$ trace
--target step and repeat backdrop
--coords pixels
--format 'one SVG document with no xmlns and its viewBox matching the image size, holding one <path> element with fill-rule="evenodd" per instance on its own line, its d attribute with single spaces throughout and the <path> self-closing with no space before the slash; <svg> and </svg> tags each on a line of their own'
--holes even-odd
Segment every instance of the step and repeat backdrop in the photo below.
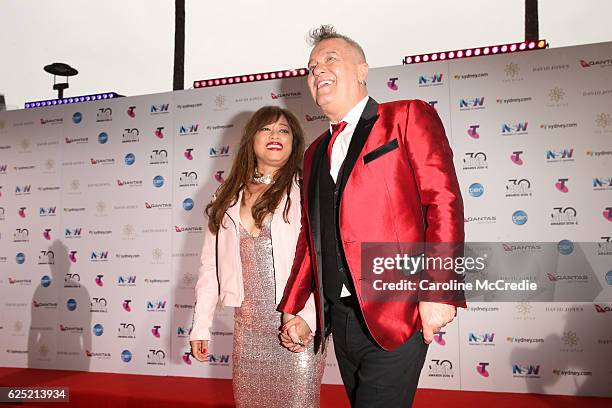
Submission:
<svg viewBox="0 0 612 408">
<path fill-rule="evenodd" d="M 202 377 L 231 378 L 233 322 L 233 309 L 219 308 L 213 329 L 210 362 L 200 364 L 190 356 L 188 341 L 205 219 L 202 211 L 216 188 L 227 177 L 242 129 L 250 114 L 263 105 L 274 104 L 289 108 L 301 119 L 311 141 L 329 125 L 312 101 L 303 78 L 288 78 L 176 92 L 0 113 L 0 366 L 45 368 Z M 380 102 L 401 99 L 424 99 L 437 109 L 452 145 L 465 205 L 466 240 L 487 243 L 533 242 L 529 245 L 506 244 L 504 250 L 518 256 L 542 249 L 538 242 L 558 243 L 560 253 L 571 258 L 574 243 L 591 242 L 595 252 L 586 271 L 572 269 L 546 275 L 570 291 L 594 283 L 607 290 L 612 281 L 612 42 L 590 45 L 413 65 L 371 69 L 368 84 L 371 95 Z M 611 396 L 612 384 L 612 304 L 596 294 L 594 303 L 472 302 L 431 344 L 419 386 L 433 388 Z M 334 356 L 330 352 L 324 382 L 341 383 Z"/>
</svg>

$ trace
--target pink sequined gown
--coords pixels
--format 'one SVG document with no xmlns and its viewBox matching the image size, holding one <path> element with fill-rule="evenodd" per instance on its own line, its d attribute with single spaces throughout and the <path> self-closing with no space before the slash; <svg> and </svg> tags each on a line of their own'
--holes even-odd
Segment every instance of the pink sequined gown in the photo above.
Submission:
<svg viewBox="0 0 612 408">
<path fill-rule="evenodd" d="M 236 407 L 241 408 L 251 407 L 270 408 L 278 407 L 305 408 L 320 407 L 320 386 L 325 363 L 325 354 L 315 354 L 312 341 L 305 353 L 294 353 L 281 346 L 278 338 L 281 316 L 276 310 L 272 239 L 270 231 L 270 218 L 267 218 L 258 236 L 251 236 L 240 224 L 240 253 L 243 270 L 244 298 L 241 307 L 235 309 L 235 318 L 233 352 L 233 390 Z M 273 237 L 278 240 L 283 237 Z"/>
</svg>

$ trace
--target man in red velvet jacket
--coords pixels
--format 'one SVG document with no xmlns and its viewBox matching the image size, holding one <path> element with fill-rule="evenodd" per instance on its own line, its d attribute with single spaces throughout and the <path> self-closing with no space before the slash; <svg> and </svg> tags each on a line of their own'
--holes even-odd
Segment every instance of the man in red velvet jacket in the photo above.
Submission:
<svg viewBox="0 0 612 408">
<path fill-rule="evenodd" d="M 331 332 L 341 375 L 353 407 L 382 407 L 409 406 L 412 402 L 428 347 L 434 335 L 456 315 L 455 305 L 442 301 L 373 302 L 363 295 L 362 284 L 370 282 L 361 265 L 361 244 L 367 242 L 406 243 L 463 242 L 463 204 L 454 169 L 451 151 L 441 122 L 433 107 L 422 101 L 410 100 L 379 104 L 367 95 L 366 82 L 368 68 L 363 51 L 357 43 L 327 25 L 311 32 L 314 47 L 310 55 L 308 85 L 315 101 L 330 121 L 330 128 L 310 145 L 304 159 L 303 207 L 302 228 L 298 241 L 294 266 L 278 310 L 283 312 L 283 345 L 294 351 L 300 351 L 309 340 L 310 329 L 297 314 L 313 291 L 318 314 L 316 345 L 324 345 L 323 337 Z"/>
</svg>

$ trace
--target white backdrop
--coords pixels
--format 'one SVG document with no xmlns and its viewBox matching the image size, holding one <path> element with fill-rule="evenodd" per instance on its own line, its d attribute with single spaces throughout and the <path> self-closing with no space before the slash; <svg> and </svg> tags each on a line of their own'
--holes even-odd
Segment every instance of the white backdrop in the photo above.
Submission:
<svg viewBox="0 0 612 408">
<path fill-rule="evenodd" d="M 111 372 L 231 378 L 232 310 L 219 310 L 213 329 L 211 362 L 200 364 L 188 356 L 193 297 L 204 224 L 203 207 L 226 176 L 242 129 L 251 112 L 268 103 L 290 108 L 301 120 L 311 140 L 328 125 L 312 101 L 301 77 L 0 114 L 0 352 L 0 366 L 56 368 Z M 371 70 L 368 82 L 371 95 L 379 101 L 416 98 L 430 102 L 439 112 L 454 150 L 456 167 L 464 197 L 467 241 L 549 241 L 600 242 L 592 278 L 608 289 L 612 283 L 612 244 L 607 244 L 612 234 L 612 42 L 583 46 Z M 423 370 L 420 387 L 434 388 L 612 396 L 612 308 L 608 302 L 589 304 L 549 303 L 473 303 L 435 339 Z M 330 352 L 324 382 L 341 383 L 334 359 Z M 559 278 L 565 286 L 586 284 L 575 271 Z"/>
</svg>

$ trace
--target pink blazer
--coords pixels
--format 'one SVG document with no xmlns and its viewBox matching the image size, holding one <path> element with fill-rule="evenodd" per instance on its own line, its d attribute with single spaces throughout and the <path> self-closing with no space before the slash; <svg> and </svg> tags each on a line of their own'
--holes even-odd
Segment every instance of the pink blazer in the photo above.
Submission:
<svg viewBox="0 0 612 408">
<path fill-rule="evenodd" d="M 190 340 L 210 340 L 211 336 L 210 331 L 216 306 L 219 301 L 222 306 L 240 307 L 244 298 L 243 276 L 240 253 L 239 214 L 242 193 L 240 193 L 236 204 L 227 210 L 222 222 L 223 226 L 215 237 L 206 226 L 199 273 L 199 277 L 195 288 L 196 300 L 193 322 Z M 288 216 L 290 223 L 286 223 L 283 218 L 286 196 L 282 199 L 276 212 L 272 214 L 271 229 L 275 283 L 275 302 L 280 304 L 293 263 L 298 238 L 301 226 L 301 204 L 299 186 L 295 182 L 290 193 L 291 204 Z M 313 295 L 311 294 L 304 308 L 299 314 L 308 324 L 313 332 L 316 328 L 316 314 Z M 215 256 L 215 243 L 217 239 L 218 256 Z M 271 309 L 269 313 L 276 313 L 276 309 Z"/>
</svg>

